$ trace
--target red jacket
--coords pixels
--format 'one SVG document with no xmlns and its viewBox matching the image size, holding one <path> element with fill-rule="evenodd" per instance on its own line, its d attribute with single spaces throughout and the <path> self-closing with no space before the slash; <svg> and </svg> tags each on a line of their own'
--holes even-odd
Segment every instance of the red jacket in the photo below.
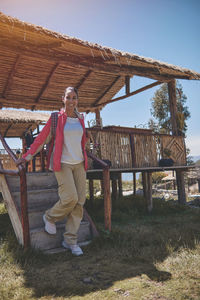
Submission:
<svg viewBox="0 0 200 300">
<path fill-rule="evenodd" d="M 61 160 L 64 138 L 64 127 L 67 120 L 67 115 L 62 109 L 58 114 L 58 119 L 55 140 L 55 149 L 54 146 L 54 140 L 52 139 L 51 126 L 51 116 L 44 127 L 40 133 L 34 141 L 30 148 L 22 157 L 28 161 L 32 159 L 38 152 L 40 152 L 45 144 L 50 143 L 50 147 L 47 159 L 47 168 L 49 168 L 50 164 L 50 160 L 54 162 L 52 167 L 53 171 L 60 171 L 61 169 Z M 84 156 L 85 170 L 87 170 L 87 156 L 85 148 L 86 140 L 86 132 L 84 122 L 84 117 L 82 114 L 78 114 L 78 117 L 81 125 L 83 129 L 83 134 L 81 142 L 83 154 Z M 54 152 L 53 150 L 54 147 Z"/>
</svg>

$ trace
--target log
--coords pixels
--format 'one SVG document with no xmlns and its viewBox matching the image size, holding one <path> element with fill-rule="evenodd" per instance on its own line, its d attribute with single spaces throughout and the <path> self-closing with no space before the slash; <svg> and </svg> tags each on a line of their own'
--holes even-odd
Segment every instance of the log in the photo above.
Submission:
<svg viewBox="0 0 200 300">
<path fill-rule="evenodd" d="M 119 197 L 122 197 L 123 193 L 122 181 L 122 177 L 121 172 L 118 176 L 118 183 Z"/>
<path fill-rule="evenodd" d="M 176 178 L 178 194 L 178 200 L 179 204 L 186 204 L 186 198 L 185 187 L 184 176 L 184 172 L 180 170 L 176 170 Z"/>
<path fill-rule="evenodd" d="M 178 135 L 178 131 L 176 119 L 177 108 L 176 91 L 176 80 L 173 80 L 168 83 L 169 102 L 169 104 L 171 119 L 172 131 L 173 135 Z"/>
<path fill-rule="evenodd" d="M 111 203 L 110 186 L 110 174 L 109 169 L 103 169 L 103 173 L 104 191 L 104 213 L 105 225 L 105 229 L 111 231 Z"/>
<path fill-rule="evenodd" d="M 147 198 L 146 196 L 147 202 L 147 206 L 148 212 L 151 212 L 153 208 L 152 193 L 152 174 L 151 172 L 147 172 Z"/>
<path fill-rule="evenodd" d="M 94 191 L 93 180 L 91 179 L 89 179 L 89 190 L 90 202 L 90 206 L 93 207 L 94 199 Z"/>
<path fill-rule="evenodd" d="M 133 172 L 133 194 L 136 195 L 136 174 L 137 173 Z"/>
<path fill-rule="evenodd" d="M 143 193 L 145 200 L 147 197 L 147 183 L 148 185 L 147 180 L 147 172 L 142 172 L 142 181 L 143 189 Z"/>
<path fill-rule="evenodd" d="M 117 181 L 118 180 L 114 179 L 112 181 L 112 197 L 113 209 L 116 208 L 117 196 Z"/>
</svg>

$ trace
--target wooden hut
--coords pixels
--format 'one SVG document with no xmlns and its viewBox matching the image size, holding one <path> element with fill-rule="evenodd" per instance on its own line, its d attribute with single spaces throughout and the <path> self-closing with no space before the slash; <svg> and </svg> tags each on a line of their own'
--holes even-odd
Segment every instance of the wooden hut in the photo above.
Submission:
<svg viewBox="0 0 200 300">
<path fill-rule="evenodd" d="M 28 111 L 16 110 L 7 110 L 0 110 L 0 133 L 3 138 L 20 138 L 22 141 L 22 146 L 21 153 L 25 153 L 29 145 L 27 144 L 28 138 L 33 140 L 35 135 L 39 133 L 40 129 L 40 125 L 44 125 L 50 116 L 49 114 L 45 113 L 32 112 Z M 0 159 L 5 169 L 16 169 L 16 166 L 14 162 L 6 152 L 4 149 L 4 151 L 0 150 Z M 42 151 L 38 157 L 37 157 L 36 161 L 38 161 L 38 165 L 37 169 L 41 169 L 44 170 L 44 163 L 43 154 Z M 30 171 L 35 170 L 35 160 L 33 160 L 28 169 Z M 15 149 L 15 153 L 19 149 Z"/>
<path fill-rule="evenodd" d="M 122 172 L 142 172 L 143 180 L 144 194 L 147 200 L 148 209 L 152 210 L 152 181 L 151 176 L 152 172 L 171 169 L 176 171 L 179 203 L 185 203 L 186 199 L 184 184 L 183 171 L 187 170 L 184 137 L 179 135 L 177 123 L 176 86 L 176 79 L 200 80 L 200 74 L 191 70 L 137 55 L 102 46 L 54 32 L 39 26 L 32 25 L 0 13 L 0 107 L 24 108 L 32 110 L 58 110 L 60 106 L 60 100 L 66 86 L 73 86 L 79 89 L 79 110 L 85 112 L 96 112 L 96 126 L 90 129 L 95 145 L 99 145 L 98 158 L 91 157 L 100 163 L 103 170 L 92 169 L 92 163 L 88 175 L 92 192 L 92 179 L 99 177 L 104 179 L 105 225 L 107 229 L 111 229 L 111 201 L 109 184 L 110 176 L 116 181 Z M 172 135 L 164 135 L 154 134 L 150 131 L 143 131 L 139 129 L 116 127 L 100 128 L 100 110 L 108 104 L 121 100 L 166 82 L 168 84 L 172 131 Z M 131 91 L 130 86 L 130 79 L 136 76 L 146 77 L 154 80 L 154 82 L 137 90 Z M 170 150 L 175 165 L 169 167 L 159 167 L 159 157 L 163 157 L 164 149 Z M 115 98 L 116 93 L 124 86 L 126 91 L 123 96 Z M 111 169 L 102 159 L 111 161 Z M 113 180 L 113 190 L 116 190 L 116 184 Z"/>
</svg>

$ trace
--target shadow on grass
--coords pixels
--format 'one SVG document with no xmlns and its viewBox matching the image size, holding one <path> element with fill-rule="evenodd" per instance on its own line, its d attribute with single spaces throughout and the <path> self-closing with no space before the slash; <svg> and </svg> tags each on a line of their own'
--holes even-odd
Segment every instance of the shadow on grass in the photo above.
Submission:
<svg viewBox="0 0 200 300">
<path fill-rule="evenodd" d="M 0 232 L 2 235 L 2 241 L 7 241 L 4 244 L 5 250 L 12 257 L 13 263 L 19 264 L 23 270 L 25 282 L 25 286 L 32 289 L 35 297 L 50 296 L 59 296 L 68 297 L 76 295 L 81 296 L 94 291 L 106 290 L 116 282 L 146 274 L 150 280 L 162 282 L 171 279 L 171 274 L 164 270 L 158 270 L 155 263 L 164 261 L 168 256 L 182 248 L 193 249 L 200 239 L 199 222 L 200 224 L 199 212 L 188 208 L 160 201 L 155 199 L 154 204 L 155 207 L 153 213 L 149 215 L 144 208 L 144 200 L 140 198 L 127 197 L 122 199 L 116 204 L 116 208 L 113 212 L 113 229 L 111 234 L 103 230 L 103 216 L 102 199 L 96 199 L 95 207 L 89 212 L 96 222 L 101 235 L 84 249 L 84 256 L 80 257 L 74 257 L 68 252 L 50 255 L 46 255 L 41 252 L 30 249 L 25 251 L 17 244 L 8 215 L 0 215 Z"/>
</svg>

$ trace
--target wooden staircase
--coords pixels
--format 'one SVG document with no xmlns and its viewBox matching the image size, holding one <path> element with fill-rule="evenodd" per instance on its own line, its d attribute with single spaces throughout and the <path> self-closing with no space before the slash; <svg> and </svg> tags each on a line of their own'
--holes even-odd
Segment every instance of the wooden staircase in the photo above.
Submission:
<svg viewBox="0 0 200 300">
<path fill-rule="evenodd" d="M 57 183 L 55 176 L 53 172 L 36 172 L 32 173 L 27 173 L 27 194 L 30 240 L 31 247 L 43 250 L 44 251 L 50 253 L 58 252 L 64 250 L 61 246 L 66 220 L 57 223 L 57 235 L 50 235 L 44 231 L 44 223 L 42 217 L 46 209 L 50 208 L 58 200 Z M 20 179 L 20 177 L 0 174 L 0 191 L 1 191 L 10 217 L 18 242 L 23 245 L 23 233 L 21 219 Z M 85 245 L 89 243 L 96 233 L 89 219 L 86 210 L 78 232 L 78 245 Z"/>
</svg>

